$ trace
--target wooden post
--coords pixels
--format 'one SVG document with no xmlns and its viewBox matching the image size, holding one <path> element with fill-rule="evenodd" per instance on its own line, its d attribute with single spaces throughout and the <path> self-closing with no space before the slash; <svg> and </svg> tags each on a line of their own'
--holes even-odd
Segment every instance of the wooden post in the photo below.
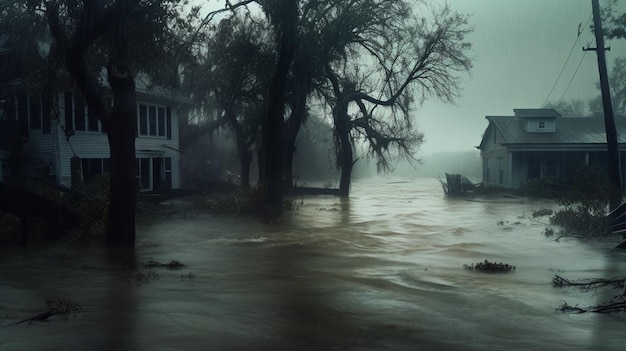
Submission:
<svg viewBox="0 0 626 351">
<path fill-rule="evenodd" d="M 594 22 L 594 29 L 597 46 L 596 51 L 597 55 L 602 99 L 603 105 L 608 154 L 608 173 L 610 182 L 613 187 L 610 202 L 610 209 L 612 210 L 618 207 L 622 200 L 622 189 L 621 166 L 619 146 L 615 124 L 612 105 L 608 82 L 608 78 L 606 66 L 605 50 L 609 50 L 604 47 L 604 36 L 601 17 L 598 0 L 592 0 L 592 6 Z"/>
</svg>

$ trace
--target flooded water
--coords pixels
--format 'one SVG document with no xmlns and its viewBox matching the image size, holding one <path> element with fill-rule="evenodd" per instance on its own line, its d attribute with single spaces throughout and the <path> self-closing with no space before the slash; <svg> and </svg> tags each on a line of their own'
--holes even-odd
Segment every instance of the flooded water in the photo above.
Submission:
<svg viewBox="0 0 626 351">
<path fill-rule="evenodd" d="M 551 280 L 556 273 L 571 279 L 624 276 L 624 257 L 609 251 L 619 240 L 586 244 L 573 239 L 552 240 L 541 233 L 546 226 L 531 219 L 531 211 L 554 204 L 514 198 L 499 198 L 466 200 L 445 198 L 437 179 L 384 179 L 357 180 L 350 199 L 343 201 L 333 197 L 306 197 L 297 201 L 297 208 L 278 225 L 268 225 L 251 219 L 205 216 L 161 222 L 139 229 L 136 259 L 139 269 L 132 269 L 119 255 L 92 248 L 59 247 L 6 254 L 0 260 L 0 350 L 433 350 L 624 350 L 626 322 L 620 316 L 596 314 L 565 314 L 554 311 L 564 301 L 571 305 L 590 306 L 617 294 L 616 290 L 596 293 L 551 286 Z M 59 296 L 79 304 L 85 310 L 68 318 L 52 317 L 46 322 L 14 324 L 45 311 L 48 296 Z M 487 274 L 463 270 L 463 265 L 487 260 L 516 265 L 515 273 Z M 176 259 L 187 266 L 180 269 L 150 268 L 140 266 L 151 260 L 166 263 Z"/>
</svg>

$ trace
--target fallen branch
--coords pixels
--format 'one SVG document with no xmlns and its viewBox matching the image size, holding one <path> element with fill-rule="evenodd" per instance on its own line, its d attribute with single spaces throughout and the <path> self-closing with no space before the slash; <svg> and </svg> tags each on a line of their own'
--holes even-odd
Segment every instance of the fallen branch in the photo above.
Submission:
<svg viewBox="0 0 626 351">
<path fill-rule="evenodd" d="M 12 324 L 13 325 L 18 325 L 26 322 L 31 323 L 37 321 L 45 321 L 52 316 L 57 315 L 61 315 L 66 316 L 72 313 L 76 314 L 84 311 L 84 309 L 78 304 L 72 302 L 72 301 L 58 297 L 59 296 L 54 296 L 46 298 L 46 303 L 48 307 L 47 311 L 26 319 L 20 321 Z"/>
<path fill-rule="evenodd" d="M 613 286 L 617 288 L 623 287 L 625 278 L 604 279 L 600 278 L 596 279 L 585 279 L 573 281 L 569 280 L 556 274 L 552 281 L 552 282 L 555 287 L 574 286 L 580 287 L 585 290 L 589 290 L 602 287 L 609 286 Z"/>
<path fill-rule="evenodd" d="M 605 313 L 622 312 L 626 311 L 626 296 L 625 279 L 623 278 L 604 279 L 600 278 L 596 279 L 587 279 L 572 281 L 557 275 L 552 280 L 554 287 L 574 286 L 586 291 L 587 291 L 604 287 L 612 287 L 616 289 L 622 289 L 622 292 L 608 301 L 595 306 L 584 307 L 572 306 L 568 305 L 567 302 L 563 301 L 561 307 L 557 308 L 558 311 L 570 313 L 584 313 L 588 312 L 599 313 Z"/>
</svg>

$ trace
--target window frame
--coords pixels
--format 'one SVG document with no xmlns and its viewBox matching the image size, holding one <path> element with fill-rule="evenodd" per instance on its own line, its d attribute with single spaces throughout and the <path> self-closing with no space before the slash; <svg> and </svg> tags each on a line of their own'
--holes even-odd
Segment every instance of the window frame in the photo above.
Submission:
<svg viewBox="0 0 626 351">
<path fill-rule="evenodd" d="M 172 139 L 172 119 L 170 106 L 157 104 L 145 103 L 137 103 L 137 136 L 140 137 L 164 139 Z"/>
</svg>

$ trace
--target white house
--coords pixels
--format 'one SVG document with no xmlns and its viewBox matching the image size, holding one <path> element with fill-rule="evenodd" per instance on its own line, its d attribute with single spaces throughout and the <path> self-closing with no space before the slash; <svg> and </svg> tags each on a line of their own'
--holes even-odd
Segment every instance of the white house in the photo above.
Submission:
<svg viewBox="0 0 626 351">
<path fill-rule="evenodd" d="M 109 166 L 109 146 L 106 132 L 97 118 L 91 115 L 79 93 L 68 91 L 58 92 L 50 104 L 41 95 L 19 91 L 12 94 L 5 94 L 4 113 L 4 122 L 11 120 L 14 125 L 22 126 L 21 133 L 25 141 L 21 154 L 27 161 L 27 174 L 53 177 L 57 183 L 68 187 L 79 181 L 87 182 L 96 175 L 107 173 Z M 138 84 L 137 93 L 137 131 L 136 148 L 138 185 L 140 190 L 144 191 L 180 188 L 180 164 L 178 118 L 179 108 L 186 102 L 174 94 L 149 89 Z M 0 155 L 4 172 L 7 177 L 7 151 Z M 82 179 L 72 179 L 80 176 L 82 173 Z"/>
</svg>

